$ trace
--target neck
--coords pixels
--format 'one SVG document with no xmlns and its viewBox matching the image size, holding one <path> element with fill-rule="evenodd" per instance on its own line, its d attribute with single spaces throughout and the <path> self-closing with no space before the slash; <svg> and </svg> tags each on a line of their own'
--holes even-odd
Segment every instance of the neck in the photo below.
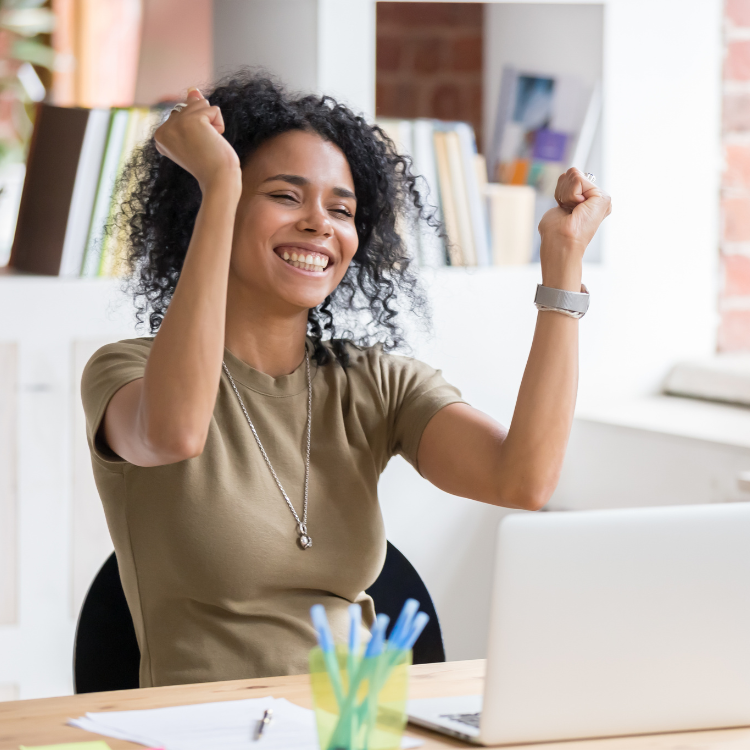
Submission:
<svg viewBox="0 0 750 750">
<path fill-rule="evenodd" d="M 278 377 L 292 373 L 303 362 L 307 327 L 307 310 L 275 311 L 254 293 L 230 284 L 228 290 L 225 335 L 225 346 L 235 356 L 255 369 L 273 377 Z"/>
</svg>

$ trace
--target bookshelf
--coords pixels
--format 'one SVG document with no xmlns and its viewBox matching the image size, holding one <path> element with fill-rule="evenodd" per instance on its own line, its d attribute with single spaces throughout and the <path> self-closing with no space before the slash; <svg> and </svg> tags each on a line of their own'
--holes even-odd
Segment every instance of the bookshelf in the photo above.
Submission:
<svg viewBox="0 0 750 750">
<path fill-rule="evenodd" d="M 605 98 L 599 179 L 614 196 L 614 212 L 603 231 L 601 263 L 587 265 L 584 276 L 592 292 L 592 309 L 581 324 L 581 393 L 619 402 L 657 390 L 661 377 L 675 360 L 712 353 L 715 347 L 715 302 L 718 283 L 715 258 L 718 218 L 719 123 L 721 14 L 718 3 L 697 3 L 677 17 L 673 0 L 606 0 L 574 4 L 601 8 L 601 36 L 592 40 L 586 27 L 569 28 L 554 48 L 528 28 L 514 28 L 520 15 L 503 31 L 522 47 L 576 60 L 581 47 L 600 44 Z M 0 625 L 0 687 L 9 695 L 17 688 L 22 698 L 69 693 L 76 567 L 82 581 L 89 561 L 75 558 L 73 537 L 86 525 L 102 534 L 95 506 L 75 506 L 76 354 L 76 343 L 120 339 L 135 334 L 127 305 L 116 305 L 120 281 L 109 279 L 66 279 L 25 276 L 0 272 L 0 342 L 17 344 L 17 529 L 19 607 L 15 623 Z M 530 296 L 540 276 L 538 264 L 521 267 L 429 270 L 429 281 L 436 329 L 431 340 L 414 332 L 415 354 L 442 369 L 472 403 L 508 423 L 536 319 Z M 382 477 L 380 491 L 389 538 L 406 553 L 424 577 L 436 602 L 451 659 L 483 657 L 494 528 L 504 511 L 445 495 L 420 479 L 408 466 L 396 459 Z M 245 63 L 270 65 L 283 50 L 291 87 L 308 87 L 293 76 L 304 73 L 311 86 L 335 92 L 371 117 L 374 113 L 375 6 L 373 0 L 294 0 L 295 6 L 309 6 L 318 23 L 302 23 L 309 16 L 283 13 L 287 0 L 257 0 L 253 4 L 215 0 L 214 63 L 217 71 Z M 607 491 L 607 467 L 618 467 L 618 452 L 632 443 L 611 441 L 606 427 L 570 442 L 574 454 L 564 477 L 565 503 L 585 488 L 589 499 Z M 628 466 L 634 476 L 650 460 L 648 477 L 654 487 L 678 464 L 661 458 L 664 442 L 654 438 L 650 454 Z M 496 11 L 540 13 L 568 6 L 555 0 L 541 4 L 518 1 L 492 4 Z M 234 11 L 252 6 L 263 6 L 264 25 L 247 18 L 227 36 Z M 598 483 L 585 485 L 585 453 L 597 444 Z M 501 53 L 499 32 L 485 41 L 485 50 Z M 697 451 L 693 462 L 710 461 L 714 454 Z M 647 485 L 630 484 L 635 492 Z"/>
</svg>

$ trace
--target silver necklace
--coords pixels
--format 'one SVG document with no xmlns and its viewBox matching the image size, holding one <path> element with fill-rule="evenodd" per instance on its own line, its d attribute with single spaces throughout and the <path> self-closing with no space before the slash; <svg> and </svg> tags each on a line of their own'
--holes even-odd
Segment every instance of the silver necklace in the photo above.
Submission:
<svg viewBox="0 0 750 750">
<path fill-rule="evenodd" d="M 294 508 L 277 475 L 263 446 L 226 363 L 222 362 L 223 369 L 229 380 L 263 457 L 283 497 L 297 524 L 298 544 L 303 550 L 308 549 L 312 546 L 312 540 L 307 529 L 308 503 L 308 488 L 311 441 L 311 408 L 312 390 L 309 357 L 306 349 L 305 357 L 308 391 L 307 426 L 307 440 L 305 464 L 303 511 L 301 520 Z"/>
</svg>

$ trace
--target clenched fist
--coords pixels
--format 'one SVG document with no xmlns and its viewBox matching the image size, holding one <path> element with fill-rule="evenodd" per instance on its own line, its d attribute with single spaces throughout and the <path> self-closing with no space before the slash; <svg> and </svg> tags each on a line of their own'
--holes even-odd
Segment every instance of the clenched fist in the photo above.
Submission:
<svg viewBox="0 0 750 750">
<path fill-rule="evenodd" d="M 241 188 L 241 173 L 239 159 L 233 147 L 223 138 L 224 124 L 219 107 L 210 105 L 198 89 L 189 89 L 187 96 L 187 106 L 180 111 L 173 111 L 168 118 L 154 133 L 156 149 L 194 176 L 204 193 L 219 180 Z"/>
<path fill-rule="evenodd" d="M 540 256 L 544 285 L 576 292 L 580 290 L 581 265 L 585 250 L 602 222 L 611 212 L 611 198 L 575 168 L 571 168 L 558 179 L 555 196 L 558 205 L 545 213 L 539 225 L 539 231 L 542 238 Z"/>
</svg>

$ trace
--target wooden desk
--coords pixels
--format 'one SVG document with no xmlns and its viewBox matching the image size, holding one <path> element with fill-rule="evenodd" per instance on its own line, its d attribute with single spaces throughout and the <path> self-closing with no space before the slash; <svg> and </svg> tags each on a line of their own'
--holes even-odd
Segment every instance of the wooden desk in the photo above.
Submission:
<svg viewBox="0 0 750 750">
<path fill-rule="evenodd" d="M 31 746 L 102 739 L 114 750 L 133 750 L 142 746 L 97 735 L 65 725 L 68 718 L 81 716 L 87 712 L 139 709 L 247 698 L 272 694 L 276 697 L 284 697 L 304 707 L 312 707 L 308 675 L 287 677 L 245 680 L 68 696 L 64 697 L 0 703 L 0 750 L 17 750 L 20 743 Z M 713 750 L 748 750 L 750 746 L 750 728 L 708 731 L 517 746 L 519 750 Z M 484 660 L 413 666 L 409 696 L 416 698 L 477 694 L 483 691 Z M 472 747 L 443 736 L 409 726 L 406 733 L 425 739 L 424 750 L 452 747 Z"/>
</svg>

